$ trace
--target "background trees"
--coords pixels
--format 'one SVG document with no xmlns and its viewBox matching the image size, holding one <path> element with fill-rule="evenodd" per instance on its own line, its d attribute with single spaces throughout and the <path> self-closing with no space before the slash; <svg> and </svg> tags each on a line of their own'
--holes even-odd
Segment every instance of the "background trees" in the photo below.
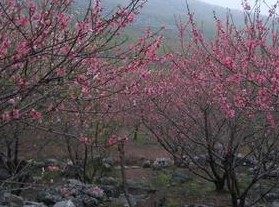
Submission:
<svg viewBox="0 0 279 207">
<path fill-rule="evenodd" d="M 189 22 L 179 24 L 179 31 L 181 42 L 181 48 L 180 52 L 175 51 L 169 60 L 171 65 L 165 72 L 166 78 L 158 80 L 158 85 L 164 85 L 163 93 L 154 93 L 157 95 L 151 95 L 147 107 L 153 108 L 152 113 L 148 112 L 143 119 L 146 126 L 165 149 L 173 155 L 174 159 L 186 166 L 195 174 L 215 184 L 216 190 L 222 190 L 226 187 L 231 195 L 233 206 L 244 206 L 246 201 L 250 205 L 259 200 L 268 192 L 270 188 L 261 189 L 257 196 L 250 194 L 255 184 L 276 171 L 278 162 L 277 157 L 278 150 L 277 143 L 278 132 L 277 127 L 277 104 L 278 98 L 277 87 L 277 39 L 278 33 L 276 29 L 277 19 L 275 15 L 276 5 L 272 6 L 269 17 L 260 16 L 260 5 L 251 6 L 244 2 L 245 20 L 246 26 L 240 29 L 234 24 L 232 16 L 228 15 L 226 20 L 220 20 L 216 15 L 216 36 L 211 40 L 207 40 L 198 29 L 193 16 L 188 8 Z M 245 172 L 248 179 L 247 185 L 243 186 L 243 161 L 245 166 L 249 162 L 253 168 L 253 174 Z M 190 35 L 186 31 L 192 31 Z"/>
</svg>

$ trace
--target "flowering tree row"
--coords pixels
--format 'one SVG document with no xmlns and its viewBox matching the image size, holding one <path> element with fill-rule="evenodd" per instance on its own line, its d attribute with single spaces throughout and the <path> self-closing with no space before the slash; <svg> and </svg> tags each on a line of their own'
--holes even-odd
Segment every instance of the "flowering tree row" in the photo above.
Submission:
<svg viewBox="0 0 279 207">
<path fill-rule="evenodd" d="M 124 7 L 117 8 L 109 15 L 104 13 L 100 0 L 91 1 L 84 14 L 80 14 L 71 0 L 57 0 L 27 1 L 5 0 L 0 2 L 0 110 L 1 146 L 5 147 L 1 152 L 10 164 L 7 166 L 11 172 L 17 168 L 19 153 L 26 149 L 20 147 L 24 142 L 24 131 L 32 129 L 46 132 L 46 136 L 52 137 L 49 132 L 65 139 L 70 158 L 74 162 L 82 161 L 81 165 L 85 167 L 88 162 L 88 152 L 99 151 L 105 146 L 105 142 L 121 124 L 122 113 L 132 105 L 127 103 L 120 98 L 133 93 L 146 72 L 146 68 L 152 63 L 158 60 L 157 52 L 161 44 L 161 37 L 157 37 L 149 31 L 134 43 L 128 45 L 121 33 L 125 27 L 135 21 L 136 16 L 145 2 L 144 0 L 134 0 Z M 34 138 L 43 134 L 34 133 Z M 116 142 L 112 136 L 111 142 Z"/>
<path fill-rule="evenodd" d="M 277 168 L 279 151 L 278 146 L 278 85 L 279 81 L 278 70 L 278 18 L 276 14 L 277 4 L 270 7 L 269 17 L 260 16 L 260 5 L 249 5 L 247 1 L 243 1 L 245 18 L 244 19 L 245 25 L 242 29 L 235 25 L 229 13 L 226 20 L 219 20 L 216 14 L 216 37 L 210 40 L 206 39 L 199 30 L 193 15 L 188 7 L 189 22 L 179 24 L 179 30 L 181 50 L 173 52 L 168 58 L 169 64 L 153 76 L 162 78 L 155 80 L 150 80 L 153 84 L 152 92 L 140 112 L 146 112 L 141 116 L 144 124 L 164 148 L 172 154 L 177 163 L 187 167 L 195 174 L 215 184 L 216 190 L 228 189 L 231 195 L 233 206 L 245 206 L 247 202 L 251 205 L 260 200 L 271 189 L 262 189 L 260 194 L 254 195 L 251 190 L 255 183 L 272 174 Z M 242 164 L 243 160 L 251 162 L 254 170 L 249 179 L 249 184 L 244 187 L 240 185 Z"/>
</svg>

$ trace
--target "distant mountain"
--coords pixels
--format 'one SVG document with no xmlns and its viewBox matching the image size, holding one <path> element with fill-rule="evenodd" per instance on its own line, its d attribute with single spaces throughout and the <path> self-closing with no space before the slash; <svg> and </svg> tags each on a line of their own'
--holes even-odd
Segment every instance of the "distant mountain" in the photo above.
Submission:
<svg viewBox="0 0 279 207">
<path fill-rule="evenodd" d="M 149 0 L 144 6 L 141 13 L 138 18 L 134 25 L 138 30 L 148 27 L 152 27 L 156 30 L 163 26 L 165 27 L 169 34 L 177 31 L 177 27 L 175 22 L 175 18 L 180 18 L 186 21 L 187 17 L 187 9 L 186 5 L 185 0 Z M 209 4 L 196 0 L 188 0 L 189 6 L 191 11 L 195 13 L 196 20 L 198 24 L 203 31 L 206 36 L 211 37 L 215 34 L 215 27 L 213 11 L 215 11 L 217 17 L 221 19 L 225 19 L 228 11 L 227 9 L 222 7 Z M 127 5 L 130 0 L 102 0 L 102 5 L 107 12 L 112 11 L 116 6 L 121 5 Z M 234 22 L 238 25 L 243 25 L 243 21 L 244 17 L 243 12 L 236 10 L 230 10 L 231 13 L 234 19 Z M 80 8 L 85 8 L 88 4 L 89 0 L 76 0 Z"/>
</svg>

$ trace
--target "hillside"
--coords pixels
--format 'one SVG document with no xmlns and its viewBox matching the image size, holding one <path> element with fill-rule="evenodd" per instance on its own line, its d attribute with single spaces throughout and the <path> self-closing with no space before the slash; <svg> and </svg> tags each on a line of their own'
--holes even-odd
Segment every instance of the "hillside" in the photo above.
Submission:
<svg viewBox="0 0 279 207">
<path fill-rule="evenodd" d="M 142 11 L 134 25 L 134 27 L 138 30 L 148 27 L 150 27 L 156 30 L 164 26 L 166 29 L 166 33 L 167 37 L 173 37 L 177 30 L 177 27 L 175 22 L 175 18 L 181 18 L 186 21 L 187 17 L 187 11 L 186 4 L 184 0 L 149 0 L 144 6 Z M 227 9 L 222 7 L 209 4 L 196 0 L 188 0 L 190 9 L 195 14 L 196 20 L 199 25 L 207 37 L 212 37 L 214 34 L 214 24 L 213 11 L 215 11 L 219 19 L 224 19 L 228 11 Z M 118 5 L 125 5 L 130 1 L 126 0 L 103 0 L 102 2 L 104 9 L 108 12 L 112 10 Z M 236 10 L 232 10 L 230 11 L 234 18 L 234 21 L 239 25 L 243 24 L 243 12 Z M 89 0 L 78 0 L 79 7 L 83 8 L 88 5 Z"/>
</svg>

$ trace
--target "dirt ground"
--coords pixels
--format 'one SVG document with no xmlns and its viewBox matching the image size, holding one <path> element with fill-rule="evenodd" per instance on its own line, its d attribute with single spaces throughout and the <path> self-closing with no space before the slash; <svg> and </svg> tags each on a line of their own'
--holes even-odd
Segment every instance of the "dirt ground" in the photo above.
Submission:
<svg viewBox="0 0 279 207">
<path fill-rule="evenodd" d="M 184 207 L 185 205 L 196 204 L 203 204 L 216 207 L 230 207 L 229 196 L 226 192 L 221 194 L 214 192 L 213 188 L 209 187 L 207 183 L 202 180 L 195 180 L 195 183 L 191 183 L 180 186 L 172 186 L 168 185 L 168 172 L 155 171 L 150 168 L 142 168 L 143 162 L 147 160 L 153 161 L 157 158 L 166 157 L 171 157 L 165 150 L 154 141 L 150 140 L 129 140 L 124 144 L 125 154 L 125 163 L 126 167 L 125 171 L 127 179 L 150 184 L 155 184 L 156 192 L 155 194 L 150 196 L 142 206 L 143 207 Z M 48 158 L 65 159 L 67 152 L 64 140 L 60 139 L 48 141 L 46 138 L 42 140 L 33 140 L 32 145 L 27 146 L 27 142 L 23 143 L 24 149 L 28 149 L 22 154 L 29 158 L 39 158 L 43 159 Z M 119 160 L 117 148 L 116 145 L 110 149 L 113 157 L 117 164 Z M 167 201 L 163 204 L 159 204 L 162 200 Z M 37 151 L 39 147 L 40 151 Z"/>
<path fill-rule="evenodd" d="M 165 204 L 161 206 L 170 207 L 184 207 L 185 205 L 196 204 L 202 204 L 215 207 L 231 207 L 228 193 L 216 193 L 213 188 L 209 189 L 208 184 L 202 180 L 195 181 L 194 183 L 189 183 L 189 187 L 185 186 L 170 186 L 164 181 L 155 187 L 158 188 L 155 194 L 148 199 L 141 207 L 160 207 L 160 200 L 166 199 Z M 152 183 L 156 182 L 156 180 L 164 178 L 164 175 L 168 175 L 168 171 L 161 172 L 159 171 L 155 171 L 149 168 L 141 168 L 142 164 L 145 160 L 149 160 L 153 161 L 157 158 L 164 157 L 172 157 L 164 149 L 155 142 L 149 142 L 144 144 L 129 140 L 125 145 L 125 155 L 126 163 L 128 166 L 126 170 L 126 176 L 128 180 L 133 180 L 145 183 Z M 182 192 L 185 191 L 190 192 L 186 194 Z M 172 169 L 169 171 L 173 171 L 176 169 Z M 193 192 L 190 191 L 193 187 Z"/>
</svg>

